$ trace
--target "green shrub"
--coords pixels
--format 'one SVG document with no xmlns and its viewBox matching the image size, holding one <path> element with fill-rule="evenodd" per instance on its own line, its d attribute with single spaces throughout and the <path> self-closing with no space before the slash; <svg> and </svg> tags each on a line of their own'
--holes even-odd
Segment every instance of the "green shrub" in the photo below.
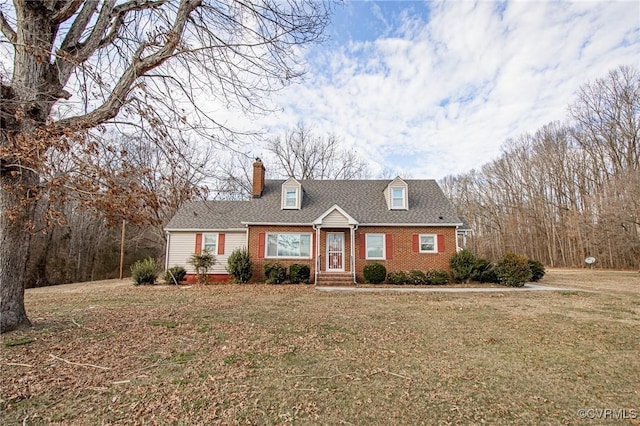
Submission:
<svg viewBox="0 0 640 426">
<path fill-rule="evenodd" d="M 487 267 L 480 273 L 478 281 L 482 283 L 499 283 L 499 279 L 497 275 L 495 265 L 490 263 L 489 263 Z"/>
<path fill-rule="evenodd" d="M 157 266 L 155 260 L 151 258 L 146 258 L 148 259 L 139 260 L 134 263 L 131 267 L 131 275 L 135 285 L 144 285 L 146 284 L 151 285 L 155 284 L 158 276 Z"/>
<path fill-rule="evenodd" d="M 450 277 L 448 272 L 444 270 L 440 269 L 431 269 L 426 272 L 426 283 L 430 285 L 444 285 L 449 283 Z"/>
<path fill-rule="evenodd" d="M 375 284 L 381 283 L 385 280 L 387 272 L 385 266 L 379 263 L 375 262 L 366 264 L 363 269 L 363 275 L 365 282 Z"/>
<path fill-rule="evenodd" d="M 427 284 L 427 278 L 426 274 L 422 271 L 418 270 L 411 270 L 409 273 L 409 283 L 415 285 L 422 285 Z"/>
<path fill-rule="evenodd" d="M 295 284 L 302 283 L 308 284 L 310 277 L 310 267 L 305 264 L 292 264 L 289 269 L 290 282 Z"/>
<path fill-rule="evenodd" d="M 189 259 L 188 263 L 193 266 L 196 272 L 198 283 L 203 284 L 207 284 L 207 273 L 210 267 L 211 267 L 215 264 L 216 260 L 215 256 L 207 249 L 203 249 L 200 253 L 194 253 Z"/>
<path fill-rule="evenodd" d="M 265 264 L 263 269 L 265 277 L 265 282 L 268 284 L 279 284 L 285 281 L 286 277 L 286 267 L 278 262 L 271 262 Z"/>
<path fill-rule="evenodd" d="M 532 273 L 531 281 L 533 282 L 537 282 L 541 280 L 544 276 L 546 272 L 543 264 L 540 262 L 536 260 L 529 259 L 528 261 L 529 267 Z"/>
<path fill-rule="evenodd" d="M 164 274 L 163 278 L 166 283 L 173 284 L 178 284 L 184 280 L 186 276 L 187 272 L 184 267 L 180 266 L 175 266 L 166 270 Z"/>
<path fill-rule="evenodd" d="M 485 270 L 491 266 L 491 262 L 486 259 L 477 258 L 471 270 L 471 276 L 469 277 L 471 281 L 480 281 L 480 277 Z"/>
<path fill-rule="evenodd" d="M 453 279 L 457 282 L 469 282 L 473 275 L 477 260 L 473 253 L 467 249 L 463 249 L 453 255 L 450 259 L 450 268 Z"/>
<path fill-rule="evenodd" d="M 252 275 L 253 271 L 253 265 L 248 250 L 245 248 L 240 248 L 234 250 L 229 256 L 227 264 L 227 270 L 230 275 L 234 277 L 234 281 L 238 283 L 244 283 L 248 282 Z"/>
<path fill-rule="evenodd" d="M 521 287 L 530 280 L 532 276 L 527 257 L 508 252 L 496 263 L 495 270 L 499 283 L 514 287 Z"/>
<path fill-rule="evenodd" d="M 398 285 L 407 284 L 409 281 L 409 276 L 403 271 L 392 271 L 387 274 L 387 282 L 391 284 Z"/>
</svg>

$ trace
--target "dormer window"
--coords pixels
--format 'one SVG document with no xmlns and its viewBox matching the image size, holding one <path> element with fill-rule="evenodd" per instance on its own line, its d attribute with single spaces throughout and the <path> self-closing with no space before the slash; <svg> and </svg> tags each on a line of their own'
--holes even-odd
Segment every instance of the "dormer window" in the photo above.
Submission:
<svg viewBox="0 0 640 426">
<path fill-rule="evenodd" d="M 408 210 L 409 207 L 408 202 L 408 184 L 404 180 L 399 177 L 390 182 L 386 188 L 384 192 L 387 203 L 389 210 Z"/>
<path fill-rule="evenodd" d="M 295 178 L 290 178 L 282 184 L 281 201 L 281 208 L 285 210 L 300 210 L 302 203 L 302 193 L 303 193 L 301 185 Z"/>
<path fill-rule="evenodd" d="M 297 188 L 286 188 L 285 191 L 285 203 L 284 208 L 289 209 L 293 209 L 297 208 L 297 196 L 298 192 Z"/>
<path fill-rule="evenodd" d="M 405 193 L 404 188 L 392 188 L 392 209 L 404 209 L 405 207 Z"/>
</svg>

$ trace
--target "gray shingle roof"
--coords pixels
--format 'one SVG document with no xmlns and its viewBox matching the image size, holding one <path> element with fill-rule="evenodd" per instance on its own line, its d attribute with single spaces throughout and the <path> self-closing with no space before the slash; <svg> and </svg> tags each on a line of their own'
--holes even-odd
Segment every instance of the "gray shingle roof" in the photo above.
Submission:
<svg viewBox="0 0 640 426">
<path fill-rule="evenodd" d="M 166 226 L 168 230 L 187 229 L 221 229 L 244 228 L 246 222 L 267 224 L 280 223 L 310 224 L 335 204 L 339 206 L 362 225 L 379 224 L 403 224 L 416 225 L 425 224 L 460 225 L 461 221 L 454 208 L 445 196 L 435 180 L 404 180 L 408 183 L 409 210 L 388 210 L 383 192 L 390 180 L 300 180 L 303 190 L 303 198 L 301 210 L 281 210 L 281 186 L 284 180 L 266 180 L 262 197 L 244 201 L 201 201 L 188 203 L 181 208 Z"/>
</svg>

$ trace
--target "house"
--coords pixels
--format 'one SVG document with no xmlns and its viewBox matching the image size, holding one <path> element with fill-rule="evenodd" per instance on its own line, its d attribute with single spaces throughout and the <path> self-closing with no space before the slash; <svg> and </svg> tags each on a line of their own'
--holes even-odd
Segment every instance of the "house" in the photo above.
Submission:
<svg viewBox="0 0 640 426">
<path fill-rule="evenodd" d="M 404 180 L 399 177 L 389 180 L 265 180 L 265 167 L 258 158 L 253 166 L 252 199 L 244 201 L 200 201 L 188 203 L 181 208 L 167 225 L 166 267 L 184 266 L 190 275 L 195 272 L 188 264 L 189 256 L 206 248 L 216 255 L 217 262 L 211 271 L 211 280 L 228 280 L 226 266 L 228 257 L 235 248 L 247 247 L 254 263 L 253 281 L 262 281 L 264 263 L 276 261 L 288 266 L 295 262 L 310 265 L 312 279 L 316 284 L 331 281 L 363 282 L 363 267 L 370 262 L 380 262 L 390 271 L 418 269 L 424 271 L 434 268 L 449 270 L 449 257 L 458 250 L 459 228 L 463 228 L 463 223 L 435 180 Z"/>
</svg>

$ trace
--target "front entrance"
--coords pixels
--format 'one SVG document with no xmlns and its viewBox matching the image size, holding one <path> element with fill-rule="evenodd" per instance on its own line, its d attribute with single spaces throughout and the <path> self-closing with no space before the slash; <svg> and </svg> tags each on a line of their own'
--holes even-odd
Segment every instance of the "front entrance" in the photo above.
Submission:
<svg viewBox="0 0 640 426">
<path fill-rule="evenodd" d="M 327 252 L 327 264 L 326 268 L 328 272 L 344 272 L 344 250 L 345 246 L 344 241 L 344 232 L 329 232 L 326 234 L 327 242 L 326 240 Z"/>
</svg>

